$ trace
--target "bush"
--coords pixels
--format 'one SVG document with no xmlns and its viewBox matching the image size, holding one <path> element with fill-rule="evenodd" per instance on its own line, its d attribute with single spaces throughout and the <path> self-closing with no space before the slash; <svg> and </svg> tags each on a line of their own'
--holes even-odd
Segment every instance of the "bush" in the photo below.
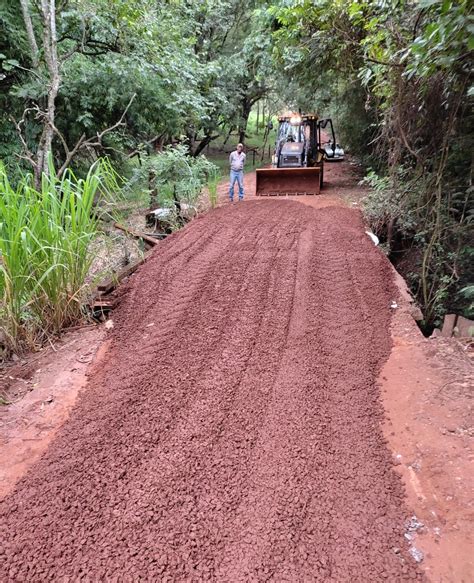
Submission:
<svg viewBox="0 0 474 583">
<path fill-rule="evenodd" d="M 439 199 L 436 199 L 436 188 L 431 174 L 414 178 L 411 171 L 401 166 L 389 175 L 381 177 L 371 170 L 362 182 L 368 184 L 371 188 L 363 203 L 364 216 L 371 227 L 380 238 L 385 250 L 395 259 L 397 254 L 396 266 L 407 279 L 412 292 L 418 300 L 424 314 L 426 327 L 439 326 L 445 314 L 451 312 L 461 313 L 468 317 L 472 316 L 472 307 L 469 303 L 473 277 L 472 260 L 474 253 L 472 245 L 472 188 L 462 190 L 452 179 L 452 185 L 438 186 Z M 408 272 L 405 268 L 405 263 L 411 267 Z"/>
<path fill-rule="evenodd" d="M 405 236 L 414 236 L 417 231 L 416 219 L 413 208 L 416 203 L 417 193 L 414 185 L 406 180 L 404 170 L 399 168 L 396 183 L 392 176 L 380 176 L 371 169 L 360 183 L 368 185 L 370 190 L 363 202 L 363 212 L 373 231 L 383 240 L 388 240 L 389 246 L 391 242 L 386 228 L 390 225 L 397 225 L 397 229 Z"/>
<path fill-rule="evenodd" d="M 206 159 L 203 155 L 196 157 L 190 156 L 188 148 L 182 145 L 166 147 L 163 151 L 145 159 L 141 167 L 136 169 L 131 179 L 127 185 L 127 189 L 136 189 L 138 184 L 142 184 L 147 181 L 151 204 L 167 207 L 174 206 L 176 202 L 194 206 L 203 188 L 211 177 L 216 173 L 217 167 Z"/>
</svg>

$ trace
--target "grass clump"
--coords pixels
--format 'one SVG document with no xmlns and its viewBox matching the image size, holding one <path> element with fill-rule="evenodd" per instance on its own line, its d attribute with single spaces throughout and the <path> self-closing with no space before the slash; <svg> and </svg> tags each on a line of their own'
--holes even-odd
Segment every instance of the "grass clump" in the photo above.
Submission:
<svg viewBox="0 0 474 583">
<path fill-rule="evenodd" d="M 40 189 L 36 190 L 32 184 L 31 176 L 25 176 L 15 186 L 10 182 L 4 166 L 0 164 L 0 342 L 8 351 L 20 352 L 26 348 L 33 348 L 65 327 L 78 321 L 82 315 L 82 301 L 86 294 L 85 281 L 94 256 L 89 251 L 90 245 L 97 232 L 99 220 L 97 205 L 109 188 L 115 175 L 108 162 L 101 160 L 92 166 L 84 179 L 78 178 L 70 170 L 58 179 L 51 163 L 48 175 L 43 175 Z"/>
<path fill-rule="evenodd" d="M 214 168 L 216 169 L 209 173 L 207 185 L 209 200 L 211 208 L 216 208 L 218 201 L 218 185 L 221 181 L 222 177 L 221 173 L 218 168 Z"/>
</svg>

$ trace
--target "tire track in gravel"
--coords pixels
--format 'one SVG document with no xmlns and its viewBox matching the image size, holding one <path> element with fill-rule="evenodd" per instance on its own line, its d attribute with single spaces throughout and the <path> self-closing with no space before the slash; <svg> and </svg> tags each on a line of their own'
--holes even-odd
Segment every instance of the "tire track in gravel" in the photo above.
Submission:
<svg viewBox="0 0 474 583">
<path fill-rule="evenodd" d="M 391 458 L 379 426 L 383 414 L 374 380 L 390 350 L 389 305 L 394 292 L 388 262 L 366 237 L 358 214 L 345 208 L 314 209 L 283 200 L 250 202 L 217 209 L 164 241 L 130 282 L 117 312 L 111 347 L 102 370 L 94 372 L 73 413 L 45 455 L 1 505 L 0 530 L 7 534 L 0 548 L 0 581 L 242 581 L 335 582 L 402 581 L 422 578 L 409 557 L 402 535 L 406 511 L 401 484 L 391 467 Z"/>
</svg>

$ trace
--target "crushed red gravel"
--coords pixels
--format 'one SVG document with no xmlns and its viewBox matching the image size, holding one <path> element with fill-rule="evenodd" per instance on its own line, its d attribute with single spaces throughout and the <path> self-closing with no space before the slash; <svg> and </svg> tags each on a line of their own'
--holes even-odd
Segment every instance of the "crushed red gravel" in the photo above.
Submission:
<svg viewBox="0 0 474 583">
<path fill-rule="evenodd" d="M 403 534 L 407 515 L 401 483 L 392 468 L 391 456 L 379 427 L 383 413 L 375 378 L 390 351 L 390 302 L 395 294 L 388 262 L 366 235 L 358 213 L 344 208 L 313 209 L 289 200 L 251 201 L 217 209 L 164 241 L 131 281 L 115 317 L 111 348 L 101 370 L 95 372 L 73 413 L 45 454 L 1 506 L 0 581 L 210 581 L 367 582 L 412 580 L 422 578 L 407 551 Z"/>
</svg>

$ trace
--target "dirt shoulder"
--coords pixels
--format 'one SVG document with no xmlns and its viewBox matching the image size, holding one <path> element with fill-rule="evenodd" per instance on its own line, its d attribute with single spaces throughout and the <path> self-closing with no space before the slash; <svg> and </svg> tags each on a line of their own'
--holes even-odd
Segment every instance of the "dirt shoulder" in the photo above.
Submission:
<svg viewBox="0 0 474 583">
<path fill-rule="evenodd" d="M 91 371 L 92 363 L 98 359 L 103 352 L 106 332 L 103 326 L 87 326 L 66 333 L 61 340 L 49 345 L 38 353 L 26 355 L 23 361 L 3 368 L 0 372 L 0 385 L 4 399 L 8 404 L 0 407 L 0 499 L 12 491 L 16 483 L 41 456 L 47 449 L 59 429 L 69 416 L 80 391 L 85 389 L 87 382 L 87 374 Z"/>
<path fill-rule="evenodd" d="M 406 489 L 408 504 L 412 509 L 419 527 L 407 532 L 414 548 L 422 552 L 418 556 L 423 558 L 422 565 L 431 582 L 467 583 L 474 578 L 474 564 L 472 550 L 474 546 L 474 519 L 473 496 L 474 474 L 472 463 L 474 458 L 472 414 L 473 360 L 466 351 L 466 347 L 454 339 L 424 338 L 410 315 L 410 306 L 401 296 L 392 318 L 391 326 L 393 345 L 389 359 L 385 364 L 380 376 L 386 419 L 384 430 Z M 398 277 L 402 289 L 404 282 Z"/>
</svg>

